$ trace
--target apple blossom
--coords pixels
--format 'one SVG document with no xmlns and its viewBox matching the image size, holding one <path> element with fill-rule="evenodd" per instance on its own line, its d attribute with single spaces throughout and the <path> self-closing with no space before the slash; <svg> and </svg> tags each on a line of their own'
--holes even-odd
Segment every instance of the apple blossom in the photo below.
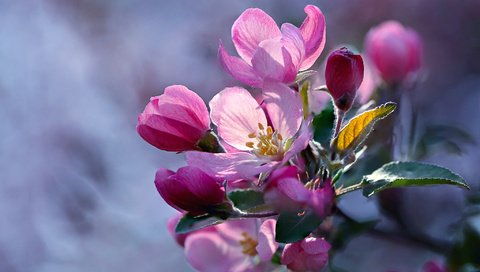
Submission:
<svg viewBox="0 0 480 272">
<path fill-rule="evenodd" d="M 220 61 L 225 70 L 236 79 L 248 85 L 261 88 L 266 80 L 287 83 L 292 83 L 295 79 L 298 72 L 310 68 L 314 63 L 321 53 L 325 45 L 325 37 L 326 33 L 324 16 L 318 7 L 308 4 L 304 9 L 307 15 L 302 25 L 298 28 L 286 22 L 279 28 L 273 19 L 261 9 L 251 8 L 244 11 L 232 26 L 232 40 L 240 58 L 229 55 L 220 41 L 218 53 Z"/>
</svg>

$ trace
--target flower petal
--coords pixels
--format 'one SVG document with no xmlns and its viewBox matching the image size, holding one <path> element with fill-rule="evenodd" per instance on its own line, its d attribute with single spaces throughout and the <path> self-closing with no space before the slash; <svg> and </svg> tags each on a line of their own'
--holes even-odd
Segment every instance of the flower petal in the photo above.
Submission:
<svg viewBox="0 0 480 272">
<path fill-rule="evenodd" d="M 188 236 L 185 242 L 185 254 L 188 261 L 196 270 L 200 271 L 217 272 L 230 271 L 232 266 L 236 266 L 240 263 L 244 262 L 245 257 L 240 250 L 235 250 L 230 244 L 226 243 L 218 233 L 210 232 L 197 232 Z"/>
<path fill-rule="evenodd" d="M 195 151 L 191 151 L 186 153 L 187 162 L 188 164 L 199 168 L 206 173 L 219 179 L 235 180 L 242 179 L 250 179 L 261 173 L 270 170 L 277 162 L 272 162 L 266 159 L 262 159 L 253 154 L 247 152 L 227 153 L 208 153 Z"/>
<path fill-rule="evenodd" d="M 273 19 L 261 9 L 255 8 L 251 8 L 244 11 L 234 23 L 232 27 L 232 39 L 236 49 L 241 58 L 243 58 L 249 65 L 255 52 L 255 51 L 260 43 L 265 40 L 281 36 L 281 33 L 277 25 Z"/>
<path fill-rule="evenodd" d="M 214 96 L 210 102 L 211 116 L 212 122 L 217 126 L 219 136 L 228 144 L 239 150 L 251 150 L 246 145 L 247 142 L 255 142 L 256 139 L 249 138 L 248 135 L 259 131 L 259 123 L 266 127 L 267 125 L 265 114 L 257 102 L 246 89 L 238 87 L 233 87 L 231 88 L 227 88 Z"/>
<path fill-rule="evenodd" d="M 309 124 L 311 122 L 309 121 L 305 121 L 302 125 L 297 135 L 297 138 L 295 139 L 290 147 L 285 154 L 283 160 L 282 159 L 282 164 L 287 162 L 289 160 L 295 155 L 306 148 L 309 142 L 313 137 L 313 134 Z"/>
<path fill-rule="evenodd" d="M 292 62 L 295 68 L 294 70 L 295 78 L 300 66 L 301 62 L 302 62 L 305 55 L 305 46 L 303 38 L 301 33 L 299 29 L 293 25 L 288 23 L 284 23 L 281 28 L 282 34 L 282 44 L 287 50 L 292 58 Z"/>
<path fill-rule="evenodd" d="M 258 242 L 256 249 L 260 259 L 265 262 L 269 262 L 277 249 L 279 245 L 275 240 L 275 229 L 276 221 L 273 219 L 269 219 L 264 221 L 260 227 L 257 240 Z"/>
<path fill-rule="evenodd" d="M 252 66 L 248 64 L 243 60 L 237 57 L 231 56 L 227 53 L 221 42 L 220 41 L 218 52 L 218 56 L 223 68 L 234 78 L 250 86 L 256 87 L 260 87 L 262 83 L 262 79 L 257 75 Z"/>
<path fill-rule="evenodd" d="M 305 188 L 303 184 L 297 179 L 293 178 L 286 178 L 278 181 L 278 189 L 285 195 L 290 199 L 299 204 L 303 204 L 307 202 L 309 199 L 311 195 L 311 191 Z"/>
<path fill-rule="evenodd" d="M 282 253 L 281 259 L 281 263 L 285 265 L 287 265 L 293 262 L 295 262 L 294 261 L 300 253 L 302 249 L 301 248 L 300 243 L 296 242 L 298 243 L 295 243 L 287 244 L 284 249 Z"/>
<path fill-rule="evenodd" d="M 286 48 L 282 44 L 280 36 L 279 38 L 265 40 L 260 43 L 252 58 L 252 65 L 257 74 L 261 76 L 264 79 L 268 79 L 288 83 L 292 82 L 295 78 L 292 74 L 296 75 L 294 66 L 290 54 Z"/>
<path fill-rule="evenodd" d="M 326 38 L 326 27 L 325 20 L 324 16 L 319 8 L 313 5 L 307 5 L 304 10 L 306 12 L 307 16 L 304 21 L 300 27 L 301 32 L 305 43 L 305 50 L 306 52 L 305 57 L 301 65 L 300 70 L 305 70 L 311 67 L 315 62 L 320 55 L 323 50 L 325 46 Z"/>
<path fill-rule="evenodd" d="M 230 220 L 221 224 L 215 226 L 219 234 L 226 240 L 234 244 L 238 244 L 239 241 L 245 239 L 244 233 L 248 234 L 252 239 L 256 239 L 257 235 L 257 219 L 241 219 L 237 220 Z"/>
<path fill-rule="evenodd" d="M 224 190 L 216 180 L 203 172 L 199 169 L 195 167 L 190 166 L 186 166 L 178 169 L 175 177 L 178 181 L 182 183 L 197 197 L 202 200 L 203 205 L 212 205 L 220 203 L 224 200 Z"/>
<path fill-rule="evenodd" d="M 308 237 L 301 241 L 301 246 L 305 252 L 311 255 L 317 254 L 326 253 L 330 250 L 331 246 L 325 239 L 321 238 Z"/>
<path fill-rule="evenodd" d="M 264 85 L 264 101 L 268 114 L 270 117 L 274 130 L 281 134 L 284 139 L 291 138 L 298 130 L 302 121 L 302 105 L 297 93 L 284 84 L 269 82 Z"/>
</svg>

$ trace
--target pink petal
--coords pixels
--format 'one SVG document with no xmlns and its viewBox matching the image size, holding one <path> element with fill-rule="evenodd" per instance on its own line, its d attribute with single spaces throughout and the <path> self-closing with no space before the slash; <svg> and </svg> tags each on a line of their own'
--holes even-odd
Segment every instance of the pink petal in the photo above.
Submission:
<svg viewBox="0 0 480 272">
<path fill-rule="evenodd" d="M 208 129 L 210 125 L 210 121 L 208 111 L 204 101 L 196 93 L 181 85 L 173 85 L 165 88 L 163 98 L 158 100 L 158 105 L 157 112 L 163 116 L 174 118 L 175 120 L 182 121 L 186 123 L 195 124 L 200 128 L 204 128 Z M 186 111 L 179 111 L 177 107 L 181 106 Z"/>
<path fill-rule="evenodd" d="M 263 172 L 270 170 L 277 162 L 271 162 L 268 160 L 259 158 L 255 155 L 247 152 L 227 153 L 208 153 L 195 151 L 191 151 L 186 153 L 187 162 L 188 164 L 199 168 L 206 173 L 219 179 L 235 180 L 242 179 L 250 179 Z"/>
<path fill-rule="evenodd" d="M 197 232 L 188 236 L 185 242 L 185 254 L 188 261 L 197 271 L 219 272 L 230 271 L 232 266 L 236 266 L 244 261 L 246 255 L 243 255 L 240 250 L 236 250 L 226 243 L 218 233 L 208 232 Z"/>
<path fill-rule="evenodd" d="M 264 101 L 268 114 L 270 117 L 274 130 L 281 134 L 285 140 L 291 137 L 299 130 L 302 120 L 302 105 L 297 93 L 284 84 L 269 82 L 264 85 Z"/>
<path fill-rule="evenodd" d="M 309 142 L 313 137 L 313 133 L 309 125 L 310 121 L 304 121 L 299 131 L 296 139 L 295 139 L 290 147 L 284 155 L 284 157 L 281 164 L 285 163 L 298 153 L 305 149 L 307 146 Z"/>
<path fill-rule="evenodd" d="M 233 87 L 231 88 L 227 88 L 214 96 L 210 102 L 211 116 L 212 122 L 217 126 L 219 136 L 228 144 L 240 150 L 251 150 L 246 145 L 247 142 L 255 142 L 255 139 L 250 138 L 247 136 L 251 133 L 257 133 L 259 130 L 258 123 L 262 124 L 265 127 L 267 127 L 267 122 L 265 114 L 257 102 L 246 89 L 238 87 Z"/>
<path fill-rule="evenodd" d="M 239 240 L 240 241 L 246 238 L 242 235 L 245 233 L 249 235 L 252 239 L 256 239 L 257 235 L 257 219 L 240 219 L 236 220 L 230 220 L 226 222 L 216 226 L 218 233 L 226 240 L 234 244 L 238 244 Z"/>
<path fill-rule="evenodd" d="M 212 205 L 220 203 L 224 200 L 224 191 L 222 187 L 217 183 L 215 179 L 209 176 L 196 167 L 189 166 L 185 166 L 178 169 L 176 176 L 176 180 L 182 183 L 197 197 L 202 200 L 205 205 Z"/>
<path fill-rule="evenodd" d="M 312 255 L 324 253 L 328 253 L 331 247 L 330 245 L 325 239 L 321 238 L 308 237 L 301 241 L 301 246 L 304 251 L 309 254 Z"/>
<path fill-rule="evenodd" d="M 277 249 L 279 245 L 275 240 L 275 229 L 276 221 L 273 219 L 269 219 L 264 221 L 260 227 L 257 240 L 258 242 L 256 249 L 259 256 L 262 261 L 269 262 Z"/>
<path fill-rule="evenodd" d="M 301 33 L 299 29 L 291 24 L 287 23 L 284 23 L 281 28 L 282 34 L 282 44 L 287 50 L 292 58 L 292 62 L 295 68 L 294 70 L 295 78 L 305 55 L 305 46 L 303 38 Z"/>
<path fill-rule="evenodd" d="M 218 56 L 223 68 L 234 78 L 250 86 L 256 87 L 260 87 L 262 83 L 262 79 L 257 75 L 252 66 L 248 64 L 243 60 L 237 57 L 231 56 L 225 50 L 222 43 L 220 41 L 218 52 Z"/>
<path fill-rule="evenodd" d="M 260 43 L 265 40 L 281 36 L 281 33 L 277 25 L 273 19 L 261 9 L 255 8 L 250 8 L 243 12 L 240 16 L 234 23 L 232 27 L 232 39 L 239 55 L 249 64 L 250 64 L 255 51 Z"/>
<path fill-rule="evenodd" d="M 282 253 L 281 262 L 282 264 L 287 265 L 291 263 L 295 260 L 302 250 L 300 246 L 300 243 L 296 242 L 298 243 L 287 244 L 284 249 Z"/>
<path fill-rule="evenodd" d="M 300 70 L 305 70 L 311 67 L 315 62 L 320 55 L 324 48 L 326 40 L 326 27 L 324 15 L 322 13 L 319 8 L 313 5 L 307 5 L 304 10 L 306 12 L 307 16 L 304 21 L 300 27 L 301 32 L 305 43 L 305 50 L 306 52 L 305 57 L 301 65 Z"/>
<path fill-rule="evenodd" d="M 307 202 L 311 195 L 311 192 L 307 189 L 304 186 L 298 179 L 292 178 L 286 178 L 278 181 L 278 189 L 285 195 L 290 199 L 297 203 L 302 204 Z"/>
<path fill-rule="evenodd" d="M 292 58 L 286 48 L 282 44 L 281 37 L 262 41 L 255 52 L 252 59 L 252 65 L 257 74 L 261 76 L 264 79 L 268 79 L 281 82 L 290 83 L 294 81 L 296 75 L 295 66 L 293 65 Z"/>
</svg>

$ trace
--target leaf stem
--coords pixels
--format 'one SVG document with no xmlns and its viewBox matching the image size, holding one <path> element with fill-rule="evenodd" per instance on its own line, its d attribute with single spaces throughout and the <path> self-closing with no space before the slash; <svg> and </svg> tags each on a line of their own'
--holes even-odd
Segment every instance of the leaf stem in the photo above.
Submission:
<svg viewBox="0 0 480 272">
<path fill-rule="evenodd" d="M 239 211 L 235 211 L 237 212 L 234 215 L 234 217 L 241 218 L 261 218 L 277 216 L 278 214 L 277 212 L 273 211 L 264 212 L 254 213 L 247 213 Z"/>
<path fill-rule="evenodd" d="M 362 182 L 356 184 L 342 189 L 338 192 L 337 196 L 345 194 L 362 188 L 365 184 Z"/>
</svg>

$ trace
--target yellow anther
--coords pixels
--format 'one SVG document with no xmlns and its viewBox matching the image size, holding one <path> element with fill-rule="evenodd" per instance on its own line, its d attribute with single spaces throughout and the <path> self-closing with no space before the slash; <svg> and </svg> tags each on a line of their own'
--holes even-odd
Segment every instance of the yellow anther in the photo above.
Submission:
<svg viewBox="0 0 480 272">
<path fill-rule="evenodd" d="M 273 134 L 273 130 L 271 126 L 268 126 L 267 129 L 267 135 L 272 135 Z"/>
<path fill-rule="evenodd" d="M 258 244 L 259 243 L 255 240 L 245 232 L 242 233 L 243 239 L 239 241 L 239 242 L 242 247 L 242 253 L 243 253 L 249 256 L 256 256 L 257 254 L 256 248 Z"/>
<path fill-rule="evenodd" d="M 248 138 L 256 138 L 256 134 L 257 133 L 253 132 L 249 134 L 248 133 Z"/>
<path fill-rule="evenodd" d="M 246 146 L 250 148 L 254 148 L 254 143 L 252 142 L 248 142 L 247 141 Z"/>
<path fill-rule="evenodd" d="M 258 123 L 258 127 L 260 130 L 264 130 L 264 126 L 260 123 Z"/>
</svg>

